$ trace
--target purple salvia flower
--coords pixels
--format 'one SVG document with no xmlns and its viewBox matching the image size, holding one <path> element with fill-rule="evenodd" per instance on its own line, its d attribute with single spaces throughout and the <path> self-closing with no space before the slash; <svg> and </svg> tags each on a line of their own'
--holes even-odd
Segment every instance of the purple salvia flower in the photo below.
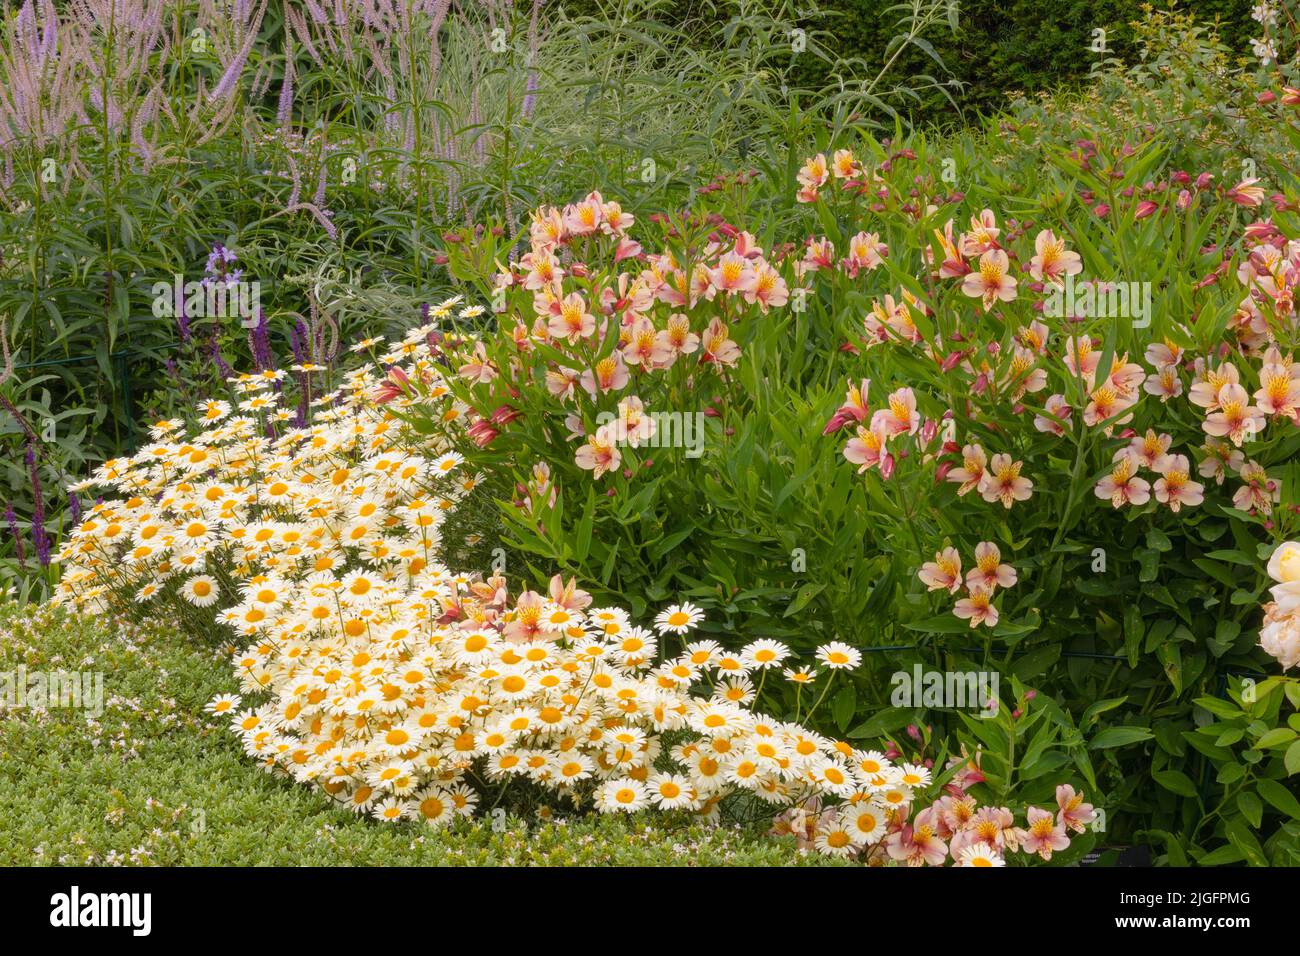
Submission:
<svg viewBox="0 0 1300 956">
<path fill-rule="evenodd" d="M 74 492 L 69 498 L 69 509 L 73 524 L 78 525 L 82 522 L 82 507 L 78 495 Z"/>
</svg>

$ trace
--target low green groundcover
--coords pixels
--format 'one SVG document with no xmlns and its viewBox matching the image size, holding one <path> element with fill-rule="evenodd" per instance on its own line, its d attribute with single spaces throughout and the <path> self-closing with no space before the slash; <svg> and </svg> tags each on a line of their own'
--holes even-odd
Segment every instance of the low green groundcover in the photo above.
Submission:
<svg viewBox="0 0 1300 956">
<path fill-rule="evenodd" d="M 416 822 L 385 826 L 330 806 L 319 793 L 264 774 L 243 755 L 235 738 L 202 708 L 216 694 L 232 690 L 224 658 L 161 626 L 137 627 L 108 619 L 84 620 L 51 610 L 0 604 L 0 673 L 7 687 L 20 671 L 103 674 L 103 709 L 11 707 L 0 711 L 0 865 L 61 864 L 166 865 L 834 865 L 834 859 L 797 850 L 790 838 L 765 837 L 757 828 L 703 826 L 660 814 L 627 817 L 585 816 L 532 825 L 503 813 L 484 815 L 438 832 Z"/>
</svg>

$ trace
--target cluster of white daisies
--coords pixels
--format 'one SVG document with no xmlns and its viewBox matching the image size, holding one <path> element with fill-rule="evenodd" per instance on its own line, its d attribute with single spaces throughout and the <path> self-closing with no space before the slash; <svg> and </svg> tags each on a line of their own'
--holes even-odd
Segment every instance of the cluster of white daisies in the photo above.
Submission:
<svg viewBox="0 0 1300 956">
<path fill-rule="evenodd" d="M 677 808 L 714 816 L 724 795 L 742 789 L 779 809 L 817 798 L 874 807 L 883 825 L 862 840 L 883 838 L 886 821 L 905 821 L 916 787 L 930 781 L 924 768 L 904 767 L 754 711 L 751 674 L 781 665 L 790 652 L 777 642 L 759 641 L 734 654 L 712 640 L 689 641 L 702 613 L 690 604 L 668 607 L 645 629 L 619 608 L 593 608 L 590 596 L 556 577 L 545 594 L 526 591 L 511 599 L 504 578 L 454 574 L 439 561 L 442 527 L 452 506 L 476 484 L 456 452 L 405 427 L 395 414 L 415 401 L 441 403 L 437 416 L 452 421 L 464 414 L 443 387 L 424 327 L 369 365 L 349 374 L 343 388 L 318 400 L 308 428 L 286 430 L 276 371 L 236 379 L 234 402 L 211 400 L 198 408 L 203 428 L 190 438 L 179 419 L 154 424 L 151 443 L 131 457 L 108 461 L 77 490 L 97 486 L 113 495 L 92 507 L 58 552 L 65 566 L 57 601 L 96 612 L 133 603 L 151 605 L 199 628 L 221 625 L 245 647 L 233 655 L 242 695 L 222 695 L 208 709 L 230 717 L 245 746 L 265 767 L 320 786 L 333 798 L 382 820 L 421 819 L 435 825 L 474 811 L 480 798 L 518 778 L 603 812 Z M 830 671 L 858 666 L 859 652 L 838 642 L 819 649 L 819 663 Z M 421 381 L 420 392 L 392 389 L 403 378 Z"/>
</svg>

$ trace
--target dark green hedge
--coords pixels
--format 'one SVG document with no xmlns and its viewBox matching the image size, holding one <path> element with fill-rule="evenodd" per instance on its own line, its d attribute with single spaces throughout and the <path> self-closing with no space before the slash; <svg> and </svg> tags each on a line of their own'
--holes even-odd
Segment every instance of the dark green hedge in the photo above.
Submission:
<svg viewBox="0 0 1300 956">
<path fill-rule="evenodd" d="M 945 75 L 925 53 L 914 48 L 906 51 L 895 65 L 894 75 L 900 78 L 925 73 L 940 79 L 957 79 L 965 85 L 955 96 L 969 122 L 975 114 L 995 111 L 1005 103 L 1008 93 L 1053 90 L 1082 82 L 1099 55 L 1089 50 L 1095 28 L 1106 28 L 1110 55 L 1126 58 L 1132 53 L 1130 22 L 1143 18 L 1142 0 L 960 0 L 959 31 L 954 34 L 945 23 L 934 28 L 927 37 L 949 72 Z M 813 0 L 823 13 L 802 17 L 801 26 L 826 31 L 822 42 L 837 56 L 862 58 L 872 69 L 883 65 L 889 40 L 901 31 L 896 12 L 887 12 L 896 0 Z M 1260 28 L 1249 16 L 1253 0 L 1182 0 L 1174 6 L 1194 13 L 1199 23 L 1219 22 L 1221 39 L 1231 48 L 1244 53 Z M 906 109 L 914 118 L 942 124 L 957 118 L 940 91 L 925 93 L 921 104 Z M 830 66 L 806 53 L 795 62 L 795 80 L 800 84 L 822 89 L 830 78 Z M 673 23 L 708 21 L 707 0 L 676 0 L 659 15 Z M 572 13 L 593 13 L 599 0 L 561 0 L 561 5 Z"/>
</svg>

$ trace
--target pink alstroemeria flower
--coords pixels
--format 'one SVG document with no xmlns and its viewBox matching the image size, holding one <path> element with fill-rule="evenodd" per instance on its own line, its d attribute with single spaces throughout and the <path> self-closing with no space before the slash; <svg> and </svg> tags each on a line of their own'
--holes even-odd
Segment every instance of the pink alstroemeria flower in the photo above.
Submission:
<svg viewBox="0 0 1300 956">
<path fill-rule="evenodd" d="M 1045 861 L 1050 860 L 1053 852 L 1066 849 L 1070 842 L 1063 825 L 1057 823 L 1055 817 L 1049 811 L 1031 806 L 1027 811 L 1028 828 L 1018 830 L 1017 836 L 1021 847 L 1026 853 L 1036 853 Z"/>
</svg>

